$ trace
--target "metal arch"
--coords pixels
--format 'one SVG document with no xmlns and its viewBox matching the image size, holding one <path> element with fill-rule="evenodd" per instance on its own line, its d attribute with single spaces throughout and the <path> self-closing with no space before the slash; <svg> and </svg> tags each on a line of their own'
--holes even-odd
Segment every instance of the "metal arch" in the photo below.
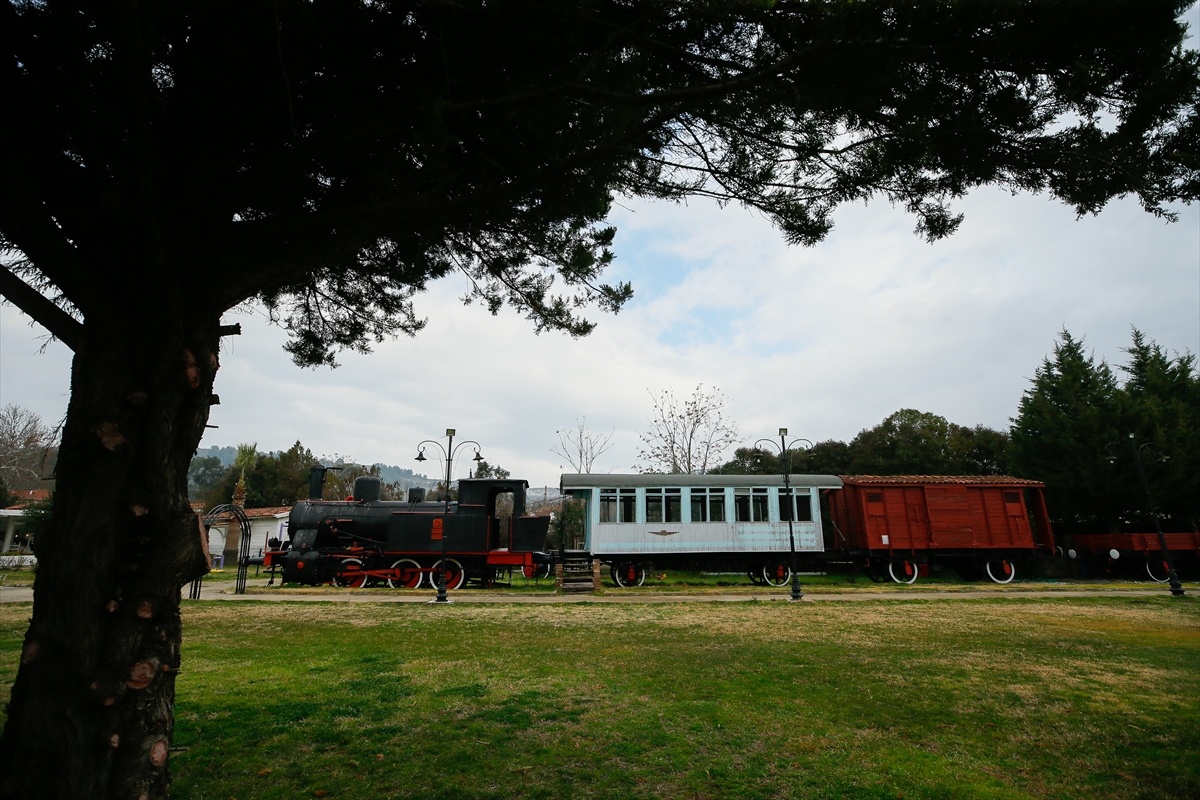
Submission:
<svg viewBox="0 0 1200 800">
<path fill-rule="evenodd" d="M 235 583 L 235 594 L 245 594 L 250 554 L 251 526 L 243 508 L 232 504 L 222 504 L 209 511 L 204 518 L 206 528 L 224 514 L 230 514 L 237 519 L 241 531 L 237 560 L 237 575 Z"/>
</svg>

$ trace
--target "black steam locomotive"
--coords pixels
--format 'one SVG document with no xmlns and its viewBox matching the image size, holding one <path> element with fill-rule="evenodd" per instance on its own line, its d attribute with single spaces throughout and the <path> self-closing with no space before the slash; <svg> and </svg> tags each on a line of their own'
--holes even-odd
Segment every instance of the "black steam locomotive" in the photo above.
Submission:
<svg viewBox="0 0 1200 800">
<path fill-rule="evenodd" d="M 429 502 L 424 499 L 424 489 L 411 489 L 408 501 L 382 501 L 380 479 L 364 475 L 355 481 L 353 495 L 344 501 L 321 500 L 326 468 L 312 468 L 308 500 L 294 504 L 288 520 L 289 541 L 272 548 L 264 555 L 264 565 L 281 568 L 283 581 L 315 585 L 330 583 L 355 588 L 372 585 L 414 588 L 424 585 L 435 586 L 438 571 L 445 572 L 447 589 L 460 588 L 471 578 L 490 585 L 501 571 L 519 570 L 529 577 L 546 573 L 553 557 L 544 550 L 550 518 L 525 516 L 526 481 L 467 479 L 458 481 L 458 501 Z M 511 493 L 511 514 L 498 513 L 498 499 Z"/>
</svg>

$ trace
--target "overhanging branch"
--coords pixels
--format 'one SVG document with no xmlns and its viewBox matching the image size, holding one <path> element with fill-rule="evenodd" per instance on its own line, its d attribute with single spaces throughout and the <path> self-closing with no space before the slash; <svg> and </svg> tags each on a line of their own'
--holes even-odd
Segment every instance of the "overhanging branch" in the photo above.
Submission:
<svg viewBox="0 0 1200 800">
<path fill-rule="evenodd" d="M 83 325 L 39 292 L 27 284 L 5 267 L 0 266 L 0 294 L 32 318 L 75 352 L 78 348 L 82 335 Z"/>
</svg>

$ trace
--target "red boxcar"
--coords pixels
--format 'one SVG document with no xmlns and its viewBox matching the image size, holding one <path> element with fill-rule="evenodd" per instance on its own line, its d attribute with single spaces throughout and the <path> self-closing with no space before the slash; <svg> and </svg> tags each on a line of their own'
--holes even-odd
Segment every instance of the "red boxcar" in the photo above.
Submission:
<svg viewBox="0 0 1200 800">
<path fill-rule="evenodd" d="M 1096 566 L 1106 572 L 1121 571 L 1133 577 L 1144 579 L 1143 572 L 1155 581 L 1164 582 L 1168 581 L 1168 572 L 1157 533 L 1140 533 L 1091 534 L 1076 534 L 1071 537 L 1072 546 L 1068 552 L 1071 557 Z M 1200 533 L 1165 533 L 1166 544 L 1177 569 L 1193 569 L 1200 560 Z M 1085 566 L 1079 571 L 1086 574 L 1090 567 Z"/>
<path fill-rule="evenodd" d="M 952 564 L 968 579 L 983 573 L 997 583 L 1009 583 L 1016 574 L 1015 562 L 1040 548 L 1052 554 L 1055 547 L 1041 482 L 1003 476 L 884 476 L 842 475 L 844 489 L 829 494 L 831 515 L 839 547 L 866 551 L 872 576 L 911 584 L 931 560 Z"/>
</svg>

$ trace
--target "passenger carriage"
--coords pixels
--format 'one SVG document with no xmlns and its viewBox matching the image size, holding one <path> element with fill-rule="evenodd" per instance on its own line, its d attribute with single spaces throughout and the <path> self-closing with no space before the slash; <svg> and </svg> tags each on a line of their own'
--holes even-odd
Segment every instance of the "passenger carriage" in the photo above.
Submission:
<svg viewBox="0 0 1200 800">
<path fill-rule="evenodd" d="M 621 587 L 642 585 L 648 569 L 744 570 L 754 581 L 780 587 L 790 580 L 789 520 L 798 555 L 823 552 L 820 491 L 841 489 L 841 479 L 830 475 L 791 475 L 786 487 L 783 475 L 743 475 L 563 474 L 559 485 L 563 494 L 585 502 L 585 549 L 610 567 L 614 582 Z"/>
</svg>

